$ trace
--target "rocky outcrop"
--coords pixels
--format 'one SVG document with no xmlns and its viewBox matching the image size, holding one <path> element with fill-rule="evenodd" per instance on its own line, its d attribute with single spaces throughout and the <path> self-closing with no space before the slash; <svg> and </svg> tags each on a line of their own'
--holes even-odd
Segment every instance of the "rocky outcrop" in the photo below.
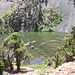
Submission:
<svg viewBox="0 0 75 75">
<path fill-rule="evenodd" d="M 0 14 L 1 16 L 4 12 L 5 13 L 11 9 L 14 4 L 15 4 L 16 7 L 17 3 L 17 0 L 15 0 L 12 2 L 5 0 L 0 0 Z"/>
<path fill-rule="evenodd" d="M 48 75 L 75 75 L 75 61 L 73 62 L 64 63 L 62 66 L 57 67 L 55 70 L 51 71 Z"/>
<path fill-rule="evenodd" d="M 11 9 L 11 7 L 13 4 L 13 2 L 0 1 L 0 15 L 1 15 Z"/>
<path fill-rule="evenodd" d="M 56 29 L 57 32 L 70 32 L 73 25 L 74 27 L 75 25 L 75 8 L 74 1 L 72 0 L 48 0 L 47 6 L 44 4 L 42 5 L 44 9 L 45 8 L 49 9 L 51 6 L 54 10 L 55 9 L 61 12 L 62 20 L 62 21 L 58 26 Z"/>
</svg>

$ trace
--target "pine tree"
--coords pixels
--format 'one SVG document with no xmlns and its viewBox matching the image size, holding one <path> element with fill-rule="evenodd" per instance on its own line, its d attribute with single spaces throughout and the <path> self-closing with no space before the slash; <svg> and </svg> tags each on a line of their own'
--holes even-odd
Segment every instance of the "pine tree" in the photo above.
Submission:
<svg viewBox="0 0 75 75">
<path fill-rule="evenodd" d="M 75 25 L 72 29 L 71 34 L 67 35 L 64 39 L 64 43 L 63 50 L 62 52 L 64 53 L 62 53 L 63 55 L 64 57 L 65 55 L 65 60 L 66 62 L 73 61 L 75 60 Z"/>
<path fill-rule="evenodd" d="M 27 57 L 27 49 L 24 45 L 24 43 L 22 39 L 21 38 L 20 34 L 19 34 L 15 32 L 16 33 L 13 33 L 6 38 L 4 39 L 3 46 L 4 47 L 9 48 L 7 49 L 11 50 L 11 53 L 12 51 L 14 55 L 12 56 L 15 56 L 16 59 L 17 71 L 21 70 L 20 69 L 21 61 L 26 55 Z M 27 58 L 26 57 L 26 59 L 27 59 Z M 28 59 L 29 59 L 29 58 L 28 57 Z"/>
<path fill-rule="evenodd" d="M 2 60 L 2 56 L 1 51 L 0 49 L 0 75 L 4 74 L 3 73 L 4 68 L 4 64 Z"/>
<path fill-rule="evenodd" d="M 42 16 L 43 16 L 41 6 L 41 2 L 39 0 L 40 4 L 39 2 L 39 7 L 38 14 L 39 12 L 38 18 L 38 22 L 41 21 L 42 22 L 43 21 Z"/>
<path fill-rule="evenodd" d="M 2 75 L 4 68 L 4 64 L 0 56 L 0 75 Z"/>
<path fill-rule="evenodd" d="M 59 54 L 57 52 L 55 56 L 54 56 L 55 68 L 56 68 L 60 65 Z"/>
</svg>

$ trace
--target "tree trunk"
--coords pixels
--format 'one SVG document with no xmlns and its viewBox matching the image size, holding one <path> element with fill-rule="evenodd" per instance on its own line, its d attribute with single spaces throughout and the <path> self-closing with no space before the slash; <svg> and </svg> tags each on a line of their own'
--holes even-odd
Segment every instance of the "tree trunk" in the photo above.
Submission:
<svg viewBox="0 0 75 75">
<path fill-rule="evenodd" d="M 11 71 L 12 69 L 13 71 L 13 66 L 11 61 L 10 60 L 9 53 L 8 55 L 8 59 Z"/>
<path fill-rule="evenodd" d="M 20 69 L 20 59 L 17 51 L 16 54 L 16 59 L 17 67 L 17 71 L 21 70 Z"/>
</svg>

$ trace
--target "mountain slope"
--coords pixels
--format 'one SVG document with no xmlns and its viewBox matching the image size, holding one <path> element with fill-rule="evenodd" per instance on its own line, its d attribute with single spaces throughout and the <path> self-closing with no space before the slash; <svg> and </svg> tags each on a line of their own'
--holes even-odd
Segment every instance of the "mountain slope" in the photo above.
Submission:
<svg viewBox="0 0 75 75">
<path fill-rule="evenodd" d="M 62 20 L 62 21 L 58 26 L 56 29 L 57 32 L 70 32 L 71 31 L 71 27 L 74 26 L 75 26 L 75 6 L 73 0 L 62 0 L 64 1 L 60 0 L 48 0 L 47 6 L 46 7 L 44 3 L 43 6 L 43 8 L 45 8 L 49 9 L 51 6 L 54 10 L 55 9 L 61 12 Z"/>
</svg>

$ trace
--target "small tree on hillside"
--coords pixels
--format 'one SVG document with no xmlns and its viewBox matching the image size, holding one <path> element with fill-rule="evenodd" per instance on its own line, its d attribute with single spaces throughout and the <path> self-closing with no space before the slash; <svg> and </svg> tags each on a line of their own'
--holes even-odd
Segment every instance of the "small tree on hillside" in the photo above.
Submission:
<svg viewBox="0 0 75 75">
<path fill-rule="evenodd" d="M 60 64 L 59 58 L 59 54 L 58 53 L 54 56 L 53 60 L 54 59 L 55 64 L 55 68 L 57 68 Z"/>
<path fill-rule="evenodd" d="M 38 22 L 41 21 L 43 21 L 42 16 L 43 16 L 42 12 L 41 3 L 41 1 L 39 5 L 38 16 Z"/>
<path fill-rule="evenodd" d="M 12 50 L 9 49 L 7 50 L 2 47 L 0 47 L 0 49 L 2 60 L 4 63 L 4 68 L 7 69 L 10 67 L 11 70 L 13 70 L 13 66 L 12 62 L 14 57 L 13 58 L 13 54 L 10 55 L 11 52 L 12 54 Z"/>
<path fill-rule="evenodd" d="M 2 55 L 0 50 L 0 75 L 4 74 L 3 73 L 4 68 L 4 64 L 2 60 Z"/>
<path fill-rule="evenodd" d="M 22 39 L 21 38 L 20 34 L 16 33 L 13 33 L 10 35 L 5 39 L 4 38 L 3 47 L 9 48 L 9 51 L 10 49 L 13 53 L 16 59 L 17 71 L 21 70 L 20 69 L 20 65 L 22 64 L 20 64 L 22 59 L 23 59 L 24 56 L 25 58 L 25 54 L 27 56 L 26 52 L 27 53 L 26 49 L 27 50 L 25 46 L 24 47 L 24 43 Z"/>
<path fill-rule="evenodd" d="M 0 75 L 2 75 L 4 68 L 4 64 L 0 56 Z"/>
<path fill-rule="evenodd" d="M 63 54 L 64 57 L 65 55 L 65 60 L 66 62 L 73 61 L 75 60 L 75 25 L 72 29 L 71 34 L 67 35 L 64 39 Z"/>
</svg>

